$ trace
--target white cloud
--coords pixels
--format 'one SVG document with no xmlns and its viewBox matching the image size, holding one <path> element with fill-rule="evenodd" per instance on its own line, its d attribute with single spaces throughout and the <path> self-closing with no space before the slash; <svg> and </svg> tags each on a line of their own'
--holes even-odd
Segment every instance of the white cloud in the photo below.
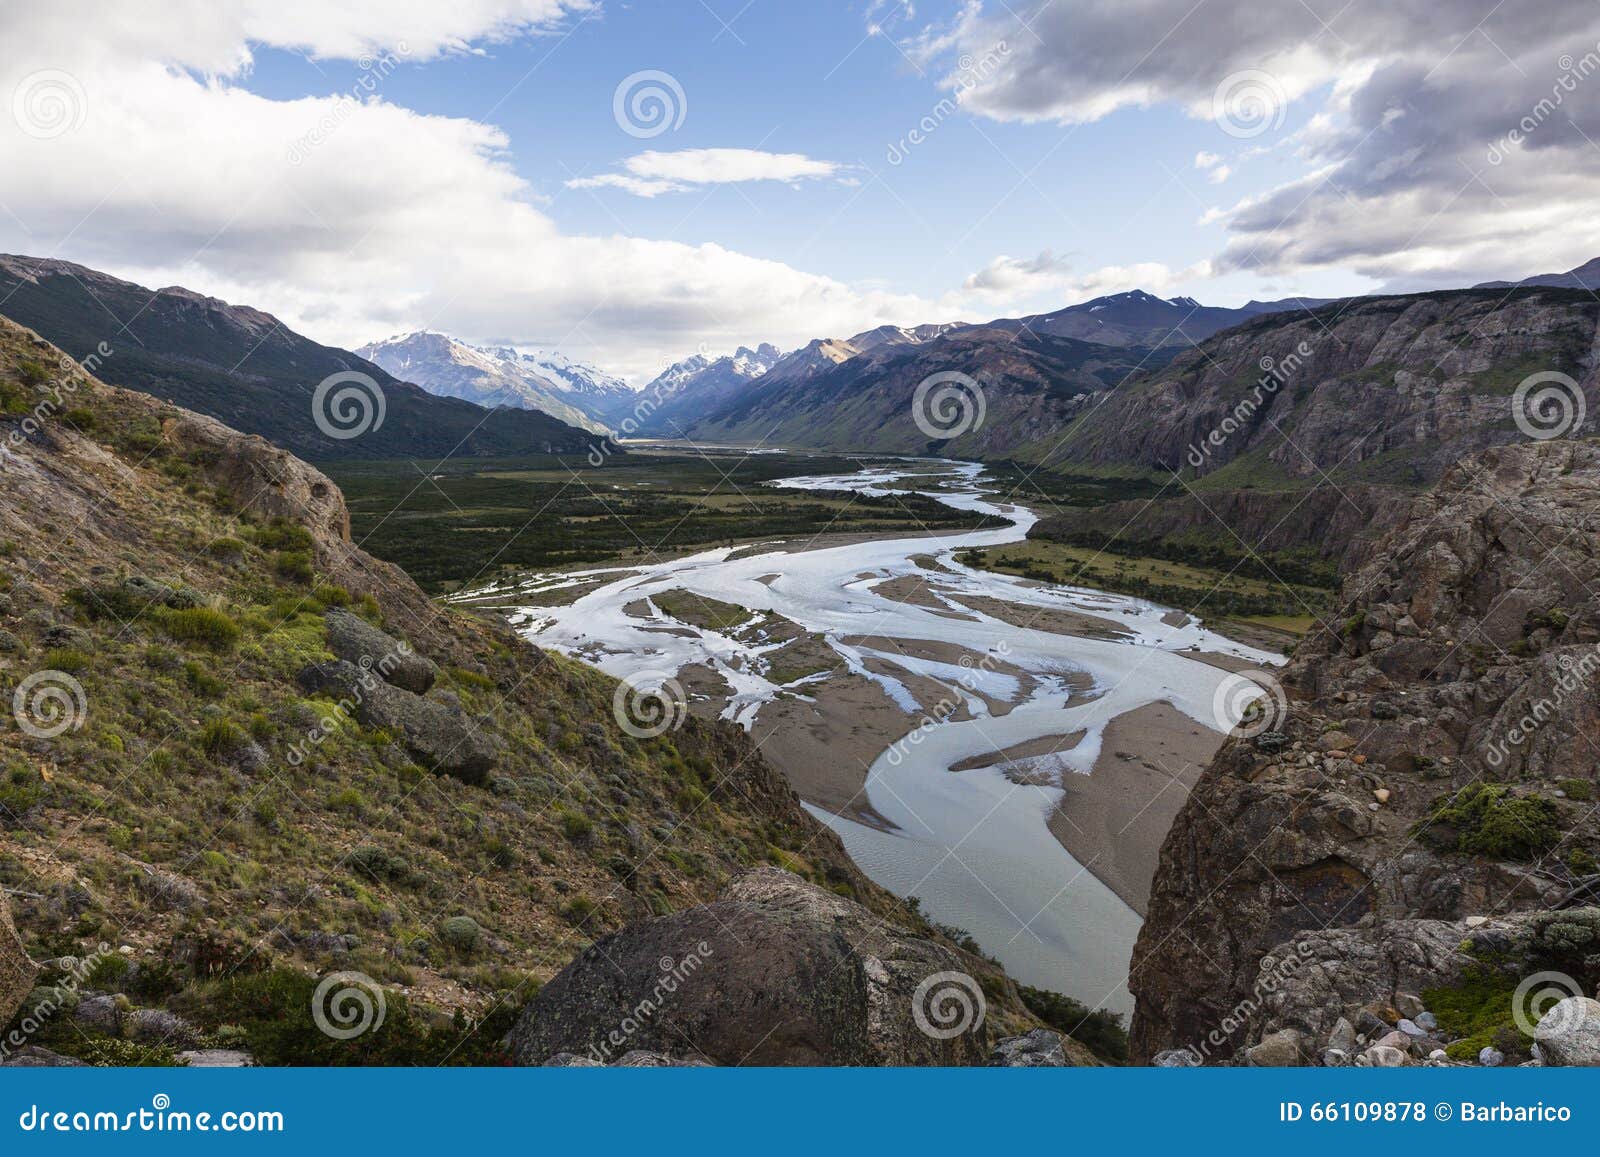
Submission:
<svg viewBox="0 0 1600 1157">
<path fill-rule="evenodd" d="M 666 152 L 648 151 L 624 160 L 623 171 L 567 180 L 568 188 L 616 187 L 643 198 L 705 185 L 765 181 L 778 181 L 792 184 L 804 180 L 831 178 L 840 175 L 842 166 L 793 153 L 780 154 L 744 148 L 699 148 Z"/>
<path fill-rule="evenodd" d="M 1496 0 L 1354 0 L 1343 7 L 1230 0 L 1063 4 L 1039 1 L 1011 5 L 966 3 L 953 23 L 924 32 L 918 50 L 950 64 L 946 86 L 962 75 L 954 62 L 1004 40 L 1011 47 L 1000 67 L 965 87 L 960 102 L 968 112 L 1002 121 L 1077 123 L 1099 119 L 1122 109 L 1168 105 L 1216 126 L 1216 149 L 1201 149 L 1194 162 L 1217 184 L 1230 175 L 1220 151 L 1253 141 L 1239 162 L 1279 143 L 1292 144 L 1313 180 L 1297 179 L 1218 216 L 1233 233 L 1217 267 L 1266 273 L 1350 268 L 1372 279 L 1443 284 L 1571 267 L 1600 253 L 1600 217 L 1592 209 L 1600 162 L 1593 125 L 1600 122 L 1600 7 L 1591 0 L 1526 0 L 1515 7 Z M 1529 117 L 1538 123 L 1517 145 L 1507 141 Z M 1298 130 L 1288 118 L 1311 114 Z"/>
<path fill-rule="evenodd" d="M 587 4 L 464 0 L 448 5 L 347 4 L 332 18 L 317 4 L 194 1 L 164 20 L 109 0 L 92 13 L 82 4 L 7 6 L 0 15 L 0 41 L 12 47 L 0 57 L 0 94 L 8 95 L 39 69 L 60 69 L 73 77 L 82 101 L 74 128 L 54 137 L 30 135 L 0 102 L 0 250 L 68 258 L 153 286 L 176 284 L 273 311 L 292 327 L 325 342 L 350 346 L 401 330 L 431 328 L 482 341 L 557 348 L 639 380 L 699 345 L 726 349 L 758 339 L 789 345 L 881 324 L 955 319 L 959 303 L 864 288 L 708 243 L 688 244 L 621 235 L 577 236 L 563 233 L 539 207 L 530 185 L 512 168 L 507 135 L 490 124 L 412 111 L 385 98 L 382 53 L 409 60 L 462 50 L 481 40 L 585 18 Z M 328 58 L 379 54 L 372 91 L 290 100 L 271 100 L 245 88 L 252 42 L 294 47 Z M 666 152 L 642 162 L 645 180 L 719 179 L 758 172 L 812 180 L 823 162 L 705 149 L 688 159 Z"/>
</svg>

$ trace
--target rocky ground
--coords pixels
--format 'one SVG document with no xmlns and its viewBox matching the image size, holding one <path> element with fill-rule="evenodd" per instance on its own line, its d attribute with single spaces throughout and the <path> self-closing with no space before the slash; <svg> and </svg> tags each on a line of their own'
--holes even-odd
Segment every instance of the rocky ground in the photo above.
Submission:
<svg viewBox="0 0 1600 1157">
<path fill-rule="evenodd" d="M 1452 468 L 1344 579 L 1341 629 L 1308 638 L 1285 673 L 1288 711 L 1262 722 L 1270 728 L 1229 742 L 1199 779 L 1164 846 L 1149 914 L 1134 955 L 1132 1048 L 1136 1061 L 1188 1055 L 1207 1062 L 1390 1064 L 1444 1057 L 1599 1062 L 1600 1053 L 1545 1041 L 1540 1014 L 1575 1019 L 1579 1042 L 1596 1040 L 1591 994 L 1600 980 L 1600 913 L 1599 838 L 1595 805 L 1600 683 L 1600 445 L 1553 440 L 1495 448 Z M 1543 971 L 1562 976 L 1556 992 L 1578 1002 L 1553 1008 L 1516 989 L 1520 980 Z"/>
</svg>

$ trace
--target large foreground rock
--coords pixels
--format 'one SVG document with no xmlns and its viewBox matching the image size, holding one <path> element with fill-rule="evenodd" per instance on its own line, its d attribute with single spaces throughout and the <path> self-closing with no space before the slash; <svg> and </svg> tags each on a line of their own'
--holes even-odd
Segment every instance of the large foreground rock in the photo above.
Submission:
<svg viewBox="0 0 1600 1157">
<path fill-rule="evenodd" d="M 540 991 L 506 1039 L 519 1064 L 540 1065 L 562 1052 L 613 1063 L 630 1051 L 645 1050 L 728 1065 L 972 1065 L 985 1063 L 990 1045 L 981 992 L 961 954 L 882 921 L 864 908 L 776 869 L 762 868 L 744 874 L 714 903 L 631 926 L 596 942 Z M 921 1017 L 912 1007 L 920 986 L 926 988 Z"/>
<path fill-rule="evenodd" d="M 38 968 L 27 955 L 11 919 L 8 902 L 4 893 L 0 891 L 0 1027 L 9 1022 L 33 987 Z"/>
<path fill-rule="evenodd" d="M 422 695 L 432 688 L 437 676 L 437 667 L 430 659 L 416 653 L 409 644 L 395 638 L 348 611 L 334 609 L 328 611 L 325 618 L 330 649 L 338 658 L 375 672 L 391 685 Z"/>
</svg>

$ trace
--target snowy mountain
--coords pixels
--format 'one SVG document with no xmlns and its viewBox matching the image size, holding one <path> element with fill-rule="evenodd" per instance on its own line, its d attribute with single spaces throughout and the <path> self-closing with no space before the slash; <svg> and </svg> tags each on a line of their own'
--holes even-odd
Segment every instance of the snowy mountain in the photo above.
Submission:
<svg viewBox="0 0 1600 1157">
<path fill-rule="evenodd" d="M 767 373 L 784 356 L 774 345 L 763 343 L 755 349 L 741 347 L 732 355 L 715 358 L 697 354 L 672 365 L 646 386 L 635 398 L 639 413 L 634 431 L 624 428 L 623 432 L 668 437 L 679 436 L 700 417 L 737 397 L 749 383 Z"/>
<path fill-rule="evenodd" d="M 576 426 L 596 432 L 608 432 L 632 407 L 636 394 L 621 380 L 559 354 L 542 351 L 520 352 L 509 347 L 481 348 L 443 334 L 417 331 L 364 346 L 359 354 L 402 379 L 416 383 L 435 395 L 464 399 L 485 406 L 537 410 Z"/>
</svg>

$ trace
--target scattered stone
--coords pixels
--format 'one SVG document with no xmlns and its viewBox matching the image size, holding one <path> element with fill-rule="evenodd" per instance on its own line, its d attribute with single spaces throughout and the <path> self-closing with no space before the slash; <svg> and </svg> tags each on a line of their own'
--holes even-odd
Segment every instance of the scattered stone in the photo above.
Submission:
<svg viewBox="0 0 1600 1157">
<path fill-rule="evenodd" d="M 598 1060 L 568 1051 L 563 1051 L 552 1056 L 543 1063 L 543 1067 L 603 1067 Z"/>
<path fill-rule="evenodd" d="M 1424 1003 L 1419 995 L 1409 992 L 1397 992 L 1394 996 L 1393 1001 L 1394 1007 L 1403 1017 L 1414 1019 L 1424 1011 L 1425 1007 Z M 1404 1028 L 1403 1024 L 1398 1027 Z"/>
<path fill-rule="evenodd" d="M 1350 1065 L 1350 1055 L 1345 1049 L 1329 1047 L 1322 1052 L 1322 1063 L 1324 1067 L 1344 1067 Z"/>
<path fill-rule="evenodd" d="M 1403 1018 L 1398 1023 L 1397 1027 L 1400 1032 L 1411 1038 L 1419 1038 L 1427 1035 L 1426 1031 L 1409 1018 Z"/>
<path fill-rule="evenodd" d="M 1413 1018 L 1416 1024 L 1427 1033 L 1431 1033 L 1438 1029 L 1439 1025 L 1437 1018 L 1433 1013 L 1425 1010 Z"/>
<path fill-rule="evenodd" d="M 1485 1067 L 1500 1067 L 1504 1061 L 1504 1054 L 1499 1050 L 1491 1046 L 1486 1046 L 1478 1053 L 1478 1063 Z"/>
<path fill-rule="evenodd" d="M 231 1068 L 254 1067 L 256 1063 L 252 1054 L 246 1051 L 230 1049 L 197 1049 L 179 1052 L 176 1059 L 181 1064 L 191 1068 Z"/>
<path fill-rule="evenodd" d="M 359 721 L 365 726 L 382 727 L 403 736 L 410 753 L 431 770 L 481 787 L 496 764 L 499 750 L 489 736 L 462 712 L 387 683 L 374 674 L 342 659 L 329 663 L 313 664 L 301 670 L 296 681 L 310 694 L 329 691 L 353 704 Z"/>
<path fill-rule="evenodd" d="M 1488 923 L 1489 918 L 1481 915 L 1473 915 L 1465 918 L 1464 923 L 1467 928 L 1478 928 Z"/>
<path fill-rule="evenodd" d="M 1391 792 L 1386 788 L 1379 788 L 1374 790 L 1373 794 L 1378 803 L 1385 804 L 1391 799 Z"/>
<path fill-rule="evenodd" d="M 1600 1066 L 1600 1001 L 1584 996 L 1572 996 L 1559 1001 L 1546 1012 L 1535 1028 L 1534 1037 L 1544 1063 L 1556 1066 Z"/>
<path fill-rule="evenodd" d="M 646 1050 L 629 1050 L 616 1063 L 616 1067 L 711 1067 L 708 1062 L 697 1058 L 679 1058 L 669 1054 Z"/>
<path fill-rule="evenodd" d="M 1379 1044 L 1369 1047 L 1363 1055 L 1372 1067 L 1400 1067 L 1406 1064 L 1407 1054 L 1403 1049 Z"/>
<path fill-rule="evenodd" d="M 1336 1022 L 1328 1037 L 1327 1044 L 1329 1048 L 1338 1050 L 1347 1054 L 1353 1052 L 1356 1041 L 1356 1031 L 1348 1019 L 1341 1016 Z"/>
<path fill-rule="evenodd" d="M 1036 1029 L 1028 1033 L 1000 1041 L 992 1052 L 988 1063 L 990 1067 L 1070 1067 L 1060 1034 L 1047 1029 Z"/>
<path fill-rule="evenodd" d="M 197 1034 L 192 1025 L 181 1017 L 163 1009 L 146 1008 L 133 1010 L 124 1018 L 124 1036 L 139 1043 L 153 1045 L 165 1045 L 176 1048 L 190 1046 L 196 1043 Z"/>
<path fill-rule="evenodd" d="M 26 1045 L 0 1061 L 0 1067 L 16 1067 L 20 1068 L 43 1067 L 88 1067 L 85 1062 L 59 1054 L 38 1046 Z"/>
<path fill-rule="evenodd" d="M 121 1032 L 122 1012 L 115 998 L 108 995 L 98 995 L 81 999 L 73 1014 L 75 1019 L 88 1029 L 110 1036 L 119 1036 Z"/>
<path fill-rule="evenodd" d="M 1296 1030 L 1287 1028 L 1264 1036 L 1260 1042 L 1245 1051 L 1246 1057 L 1250 1064 L 1257 1067 L 1299 1067 L 1307 1063 L 1303 1046 L 1304 1036 Z"/>
<path fill-rule="evenodd" d="M 1392 1026 L 1368 1009 L 1362 1009 L 1357 1015 L 1355 1027 L 1358 1032 L 1369 1039 L 1379 1038 L 1394 1030 Z"/>
<path fill-rule="evenodd" d="M 1200 1067 L 1200 1063 L 1194 1053 L 1185 1049 L 1170 1049 L 1156 1053 L 1152 1058 L 1152 1064 L 1156 1067 Z"/>
<path fill-rule="evenodd" d="M 417 694 L 425 693 L 434 685 L 438 668 L 432 661 L 412 650 L 410 646 L 380 630 L 359 617 L 344 610 L 334 609 L 327 612 L 325 619 L 330 650 L 339 658 L 366 670 L 372 670 L 392 685 Z"/>
</svg>

